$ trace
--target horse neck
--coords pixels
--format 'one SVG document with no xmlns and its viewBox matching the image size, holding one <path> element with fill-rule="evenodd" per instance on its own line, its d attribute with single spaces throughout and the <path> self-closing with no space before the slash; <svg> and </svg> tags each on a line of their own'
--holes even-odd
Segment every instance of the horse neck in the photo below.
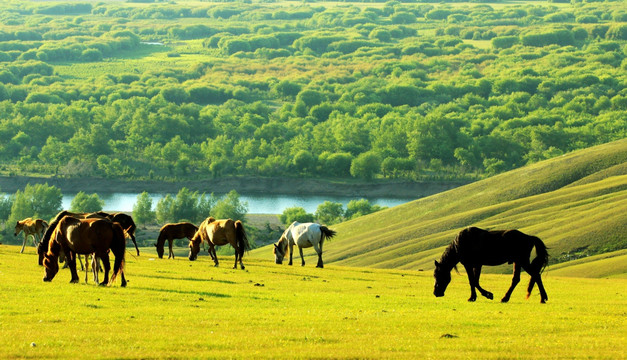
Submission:
<svg viewBox="0 0 627 360">
<path fill-rule="evenodd" d="M 449 270 L 454 268 L 460 260 L 459 255 L 457 249 L 457 241 L 452 242 L 446 249 L 441 258 L 440 263 L 443 267 Z"/>
</svg>

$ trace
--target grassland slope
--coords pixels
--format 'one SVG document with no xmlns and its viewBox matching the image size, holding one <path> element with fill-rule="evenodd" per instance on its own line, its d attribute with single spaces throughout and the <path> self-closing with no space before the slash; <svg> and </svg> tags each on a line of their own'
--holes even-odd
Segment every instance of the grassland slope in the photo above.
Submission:
<svg viewBox="0 0 627 360">
<path fill-rule="evenodd" d="M 361 266 L 415 270 L 428 270 L 460 229 L 471 225 L 487 228 L 515 228 L 540 237 L 549 246 L 552 264 L 565 262 L 592 255 L 617 251 L 627 247 L 627 138 L 610 143 L 575 152 L 521 168 L 451 190 L 411 202 L 334 226 L 338 233 L 338 237 L 325 246 L 325 262 L 351 266 Z M 623 267 L 600 272 L 590 271 L 575 271 L 580 276 L 585 272 L 590 276 L 618 275 L 626 271 Z M 252 254 L 268 258 L 272 251 L 263 247 Z M 560 275 L 569 275 L 568 268 L 561 265 Z M 511 271 L 511 267 L 498 267 L 496 271 Z M 586 267 L 594 267 L 593 263 L 587 263 Z"/>
</svg>

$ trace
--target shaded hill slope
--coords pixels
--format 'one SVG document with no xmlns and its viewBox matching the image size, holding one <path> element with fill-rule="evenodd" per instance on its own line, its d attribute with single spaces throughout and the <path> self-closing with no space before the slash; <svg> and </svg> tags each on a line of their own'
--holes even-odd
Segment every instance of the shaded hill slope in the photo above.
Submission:
<svg viewBox="0 0 627 360">
<path fill-rule="evenodd" d="M 518 169 L 448 191 L 333 226 L 339 235 L 331 242 L 326 244 L 324 258 L 327 263 L 334 262 L 342 265 L 419 270 L 432 268 L 433 260 L 439 258 L 444 248 L 462 228 L 472 225 L 487 228 L 515 228 L 540 237 L 549 246 L 552 263 L 560 263 L 581 257 L 620 250 L 627 246 L 627 139 L 618 141 L 575 152 Z M 272 250 L 263 247 L 252 254 L 268 257 Z M 499 268 L 495 271 L 511 271 L 511 266 Z M 567 268 L 560 271 L 567 275 Z"/>
</svg>

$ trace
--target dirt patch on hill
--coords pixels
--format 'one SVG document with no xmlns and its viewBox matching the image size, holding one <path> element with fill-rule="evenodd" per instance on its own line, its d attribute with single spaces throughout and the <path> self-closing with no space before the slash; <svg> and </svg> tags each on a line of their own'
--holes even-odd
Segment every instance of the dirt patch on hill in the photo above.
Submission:
<svg viewBox="0 0 627 360">
<path fill-rule="evenodd" d="M 361 197 L 420 198 L 451 189 L 464 184 L 463 182 L 420 182 L 398 181 L 383 181 L 340 183 L 321 179 L 306 179 L 286 178 L 238 177 L 170 182 L 164 181 L 126 181 L 113 179 L 95 178 L 30 177 L 24 176 L 0 176 L 0 192 L 13 193 L 24 188 L 28 184 L 46 184 L 60 188 L 63 193 L 75 193 L 79 191 L 90 193 L 140 193 L 144 191 L 151 193 L 177 193 L 181 188 L 185 187 L 193 191 L 221 194 L 235 189 L 239 194 L 256 195 L 254 194 L 273 195 L 317 195 Z"/>
</svg>

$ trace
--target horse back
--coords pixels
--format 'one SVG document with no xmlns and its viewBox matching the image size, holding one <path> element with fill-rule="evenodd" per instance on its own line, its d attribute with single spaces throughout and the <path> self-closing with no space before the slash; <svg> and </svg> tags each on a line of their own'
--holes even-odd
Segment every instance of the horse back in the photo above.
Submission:
<svg viewBox="0 0 627 360">
<path fill-rule="evenodd" d="M 70 249 L 78 254 L 88 254 L 92 253 L 103 254 L 110 248 L 114 237 L 114 223 L 102 218 L 78 219 L 67 216 L 61 220 L 57 226 L 57 230 L 65 236 L 61 238 Z"/>
<path fill-rule="evenodd" d="M 528 258 L 531 251 L 535 244 L 534 237 L 525 234 L 517 230 L 487 230 L 474 227 L 462 230 L 457 237 L 455 241 L 458 254 L 462 263 L 486 265 L 500 265 L 506 263 L 518 262 Z"/>
</svg>

